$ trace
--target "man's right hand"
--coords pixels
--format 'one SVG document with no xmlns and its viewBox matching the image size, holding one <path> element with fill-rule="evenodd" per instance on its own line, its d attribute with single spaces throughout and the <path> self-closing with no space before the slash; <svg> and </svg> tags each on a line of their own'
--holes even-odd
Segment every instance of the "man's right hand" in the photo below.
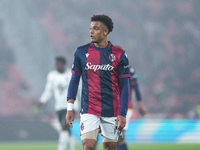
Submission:
<svg viewBox="0 0 200 150">
<path fill-rule="evenodd" d="M 142 102 L 143 101 L 138 101 L 139 112 L 143 117 L 145 115 L 147 111 Z"/>
<path fill-rule="evenodd" d="M 74 121 L 74 112 L 72 111 L 67 111 L 66 118 L 66 123 L 71 127 L 73 127 L 73 125 L 72 125 Z"/>
<path fill-rule="evenodd" d="M 73 125 L 72 125 L 74 121 L 74 114 L 73 109 L 69 110 L 71 109 L 67 110 L 66 119 L 66 123 L 71 127 L 73 127 Z M 74 104 L 75 99 L 74 101 L 74 99 L 69 99 L 68 101 L 68 105 L 70 103 Z"/>
</svg>

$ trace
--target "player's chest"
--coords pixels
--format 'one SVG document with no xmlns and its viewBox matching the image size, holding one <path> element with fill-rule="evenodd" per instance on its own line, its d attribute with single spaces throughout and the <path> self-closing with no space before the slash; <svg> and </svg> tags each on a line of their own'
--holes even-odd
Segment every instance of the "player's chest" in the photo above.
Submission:
<svg viewBox="0 0 200 150">
<path fill-rule="evenodd" d="M 114 54 L 110 51 L 100 51 L 93 50 L 89 51 L 85 52 L 85 53 L 81 59 L 81 63 L 83 68 L 88 69 L 95 69 L 95 67 L 99 68 L 99 70 L 106 70 L 110 71 L 116 68 L 119 63 L 119 60 L 118 55 Z"/>
<path fill-rule="evenodd" d="M 66 75 L 57 75 L 54 79 L 52 83 L 54 87 L 59 87 L 60 86 L 64 87 L 68 85 L 70 80 L 70 79 L 71 78 Z"/>
</svg>

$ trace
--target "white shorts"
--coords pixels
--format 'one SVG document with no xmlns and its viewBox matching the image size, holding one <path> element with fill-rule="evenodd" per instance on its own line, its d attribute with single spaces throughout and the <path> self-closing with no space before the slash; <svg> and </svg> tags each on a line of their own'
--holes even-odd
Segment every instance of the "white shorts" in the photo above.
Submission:
<svg viewBox="0 0 200 150">
<path fill-rule="evenodd" d="M 101 134 L 105 137 L 112 140 L 118 140 L 119 134 L 119 133 L 116 127 L 116 117 L 103 117 L 90 114 L 82 114 L 80 120 L 80 131 L 81 135 L 88 132 L 95 130 L 99 128 L 101 129 Z"/>
<path fill-rule="evenodd" d="M 133 110 L 132 109 L 128 109 L 126 117 L 126 125 L 123 129 L 123 130 L 127 130 L 128 128 L 131 117 Z"/>
</svg>

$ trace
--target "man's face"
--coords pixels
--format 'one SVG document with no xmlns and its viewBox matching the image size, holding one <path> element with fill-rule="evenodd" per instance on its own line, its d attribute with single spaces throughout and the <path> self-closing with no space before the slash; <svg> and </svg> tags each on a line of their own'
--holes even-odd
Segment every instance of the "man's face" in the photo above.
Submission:
<svg viewBox="0 0 200 150">
<path fill-rule="evenodd" d="M 99 43 L 104 40 L 105 40 L 108 34 L 108 30 L 107 28 L 102 22 L 98 21 L 93 21 L 92 23 L 91 21 L 90 30 L 90 34 L 91 42 L 95 43 Z"/>
<path fill-rule="evenodd" d="M 57 61 L 56 60 L 55 67 L 58 72 L 64 72 L 65 68 L 65 64 L 61 63 L 63 62 Z"/>
</svg>

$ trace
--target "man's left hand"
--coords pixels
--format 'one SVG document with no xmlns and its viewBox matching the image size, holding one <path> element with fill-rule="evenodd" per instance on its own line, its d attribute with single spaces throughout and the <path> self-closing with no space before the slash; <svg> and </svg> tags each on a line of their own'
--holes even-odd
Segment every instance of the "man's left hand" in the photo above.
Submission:
<svg viewBox="0 0 200 150">
<path fill-rule="evenodd" d="M 126 123 L 126 117 L 119 115 L 118 116 L 116 120 L 117 131 L 118 130 L 119 130 L 121 134 L 122 129 L 125 127 Z"/>
</svg>

